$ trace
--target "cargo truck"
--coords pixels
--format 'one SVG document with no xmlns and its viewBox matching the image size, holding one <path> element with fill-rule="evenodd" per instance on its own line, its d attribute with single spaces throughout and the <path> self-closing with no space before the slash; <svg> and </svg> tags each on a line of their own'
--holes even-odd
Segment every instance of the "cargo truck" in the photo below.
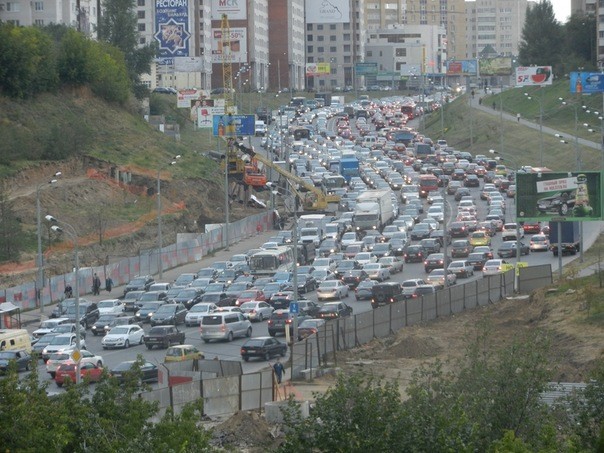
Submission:
<svg viewBox="0 0 604 453">
<path fill-rule="evenodd" d="M 341 176 L 345 178 L 347 184 L 349 184 L 352 177 L 360 177 L 359 168 L 359 160 L 355 157 L 342 157 L 339 162 L 339 172 Z"/>
<path fill-rule="evenodd" d="M 561 248 L 562 255 L 574 255 L 580 251 L 580 229 L 579 222 L 561 222 L 553 221 L 549 223 L 549 232 L 550 248 L 552 251 L 554 256 L 558 256 L 558 243 L 561 242 Z M 561 224 L 561 241 L 558 238 L 558 224 Z"/>
<path fill-rule="evenodd" d="M 326 225 L 332 221 L 333 217 L 323 214 L 309 214 L 300 216 L 298 220 L 298 227 L 300 231 L 299 237 L 302 243 L 313 243 L 317 248 L 325 236 Z"/>
<path fill-rule="evenodd" d="M 353 225 L 356 231 L 377 230 L 381 231 L 383 227 L 391 223 L 394 215 L 391 195 L 391 191 L 387 189 L 381 190 L 370 190 L 366 191 L 357 197 L 355 211 L 353 221 Z"/>
</svg>

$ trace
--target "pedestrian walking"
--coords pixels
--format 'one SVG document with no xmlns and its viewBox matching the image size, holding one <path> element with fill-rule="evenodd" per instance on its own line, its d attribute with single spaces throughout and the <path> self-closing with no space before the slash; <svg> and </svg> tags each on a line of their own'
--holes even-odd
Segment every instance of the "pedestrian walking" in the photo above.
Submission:
<svg viewBox="0 0 604 453">
<path fill-rule="evenodd" d="M 521 114 L 519 113 L 517 113 L 516 118 L 517 116 L 517 121 L 520 122 Z"/>
<path fill-rule="evenodd" d="M 113 282 L 111 278 L 109 276 L 106 280 L 106 290 L 107 292 L 111 292 L 113 284 Z"/>
<path fill-rule="evenodd" d="M 277 380 L 277 384 L 281 384 L 284 371 L 284 367 L 282 363 L 280 361 L 278 357 L 276 361 L 276 362 L 272 367 Z"/>
<path fill-rule="evenodd" d="M 492 106 L 495 111 L 496 108 L 496 102 L 493 102 Z"/>
<path fill-rule="evenodd" d="M 482 98 L 479 98 L 479 105 L 483 104 L 482 103 Z"/>
<path fill-rule="evenodd" d="M 100 279 L 96 273 L 95 273 L 93 277 L 93 286 L 92 284 L 93 295 L 99 295 L 100 293 L 100 289 L 101 283 Z"/>
</svg>

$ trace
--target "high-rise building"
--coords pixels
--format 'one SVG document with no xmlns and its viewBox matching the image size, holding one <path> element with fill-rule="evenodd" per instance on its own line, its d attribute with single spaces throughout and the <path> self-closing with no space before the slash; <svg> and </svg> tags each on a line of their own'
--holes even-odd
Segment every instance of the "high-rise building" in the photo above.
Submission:
<svg viewBox="0 0 604 453">
<path fill-rule="evenodd" d="M 343 89 L 355 85 L 354 64 L 364 60 L 366 37 L 365 10 L 365 0 L 351 0 L 335 5 L 328 1 L 320 0 L 306 0 L 306 62 L 310 67 L 323 68 L 315 73 L 307 71 L 306 80 L 306 86 L 320 91 L 324 89 Z"/>
<path fill-rule="evenodd" d="M 98 5 L 96 0 L 37 0 L 33 1 L 5 0 L 0 0 L 0 21 L 11 23 L 18 26 L 44 26 L 54 24 L 64 24 L 75 28 L 92 37 L 96 36 L 96 27 L 98 23 Z"/>
<path fill-rule="evenodd" d="M 517 56 L 526 14 L 527 0 L 477 0 L 466 2 L 467 28 L 467 41 L 466 58 L 478 58 L 486 49 L 499 56 Z"/>
<path fill-rule="evenodd" d="M 466 9 L 464 0 L 441 0 L 437 1 L 415 0 L 400 0 L 402 16 L 401 24 L 410 25 L 431 25 L 442 26 L 445 28 L 447 36 L 446 41 L 446 47 L 448 58 L 459 59 L 466 58 Z M 367 2 L 388 4 L 388 0 L 366 0 Z"/>
</svg>

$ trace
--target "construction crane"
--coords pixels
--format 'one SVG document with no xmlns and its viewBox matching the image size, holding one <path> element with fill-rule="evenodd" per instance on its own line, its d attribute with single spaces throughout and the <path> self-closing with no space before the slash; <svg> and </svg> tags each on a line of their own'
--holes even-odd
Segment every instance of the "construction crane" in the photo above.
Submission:
<svg viewBox="0 0 604 453">
<path fill-rule="evenodd" d="M 235 145 L 242 153 L 249 156 L 254 160 L 261 162 L 267 167 L 272 168 L 291 182 L 295 182 L 300 187 L 304 187 L 308 192 L 304 195 L 290 183 L 290 186 L 296 197 L 300 200 L 305 211 L 327 211 L 329 202 L 339 202 L 340 198 L 335 195 L 326 195 L 323 191 L 294 174 L 273 163 L 273 161 L 260 154 L 257 154 L 252 147 L 248 147 L 236 141 Z"/>
<path fill-rule="evenodd" d="M 245 173 L 245 162 L 237 156 L 237 152 L 233 145 L 234 139 L 234 123 L 231 117 L 235 112 L 234 103 L 234 95 L 232 73 L 232 59 L 231 36 L 230 26 L 227 14 L 223 14 L 221 22 L 221 33 L 223 86 L 223 96 L 225 103 L 225 113 L 228 124 L 222 124 L 223 135 L 222 136 L 226 143 L 226 152 L 224 164 L 229 175 L 238 180 L 242 180 Z M 222 126 L 219 123 L 219 135 Z"/>
</svg>

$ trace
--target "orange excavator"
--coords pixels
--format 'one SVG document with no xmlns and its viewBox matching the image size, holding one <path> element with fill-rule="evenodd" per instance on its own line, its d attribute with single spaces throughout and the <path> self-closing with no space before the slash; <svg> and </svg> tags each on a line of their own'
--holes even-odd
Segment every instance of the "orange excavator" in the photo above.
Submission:
<svg viewBox="0 0 604 453">
<path fill-rule="evenodd" d="M 266 186 L 267 182 L 267 178 L 265 172 L 259 168 L 258 164 L 258 160 L 256 158 L 252 158 L 251 162 L 245 165 L 245 169 L 243 177 L 243 182 L 248 185 L 255 187 L 262 187 Z"/>
</svg>

